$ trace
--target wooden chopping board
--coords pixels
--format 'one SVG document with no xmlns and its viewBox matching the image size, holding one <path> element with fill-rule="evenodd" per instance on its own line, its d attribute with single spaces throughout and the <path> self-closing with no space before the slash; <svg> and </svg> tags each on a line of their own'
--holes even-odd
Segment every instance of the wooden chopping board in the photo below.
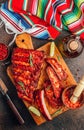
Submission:
<svg viewBox="0 0 84 130">
<path fill-rule="evenodd" d="M 77 84 L 74 78 L 65 62 L 61 55 L 56 46 L 55 47 L 55 53 L 53 57 L 56 58 L 58 62 L 62 65 L 63 69 L 65 70 L 68 75 L 68 76 L 67 80 L 63 82 L 63 85 L 66 87 L 72 85 L 76 85 Z M 50 114 L 51 114 L 53 118 L 59 115 L 68 110 L 68 108 L 63 105 L 64 106 L 60 107 L 57 109 L 54 108 L 54 109 L 49 105 L 47 101 L 46 100 L 46 105 L 48 109 Z M 42 115 L 39 117 L 34 114 L 30 112 L 30 113 L 35 121 L 37 125 L 39 125 L 47 121 L 45 119 Z M 47 78 L 46 72 L 45 74 L 45 69 L 46 65 L 44 65 L 44 68 L 41 74 L 40 79 L 38 83 L 38 87 L 40 88 L 41 87 L 43 82 L 45 81 L 43 80 Z M 44 53 L 48 54 L 46 55 L 49 56 L 50 45 L 51 43 L 50 42 L 48 43 L 43 46 L 39 48 L 38 49 L 38 50 L 42 50 L 46 52 Z M 14 83 L 11 69 L 11 64 L 9 67 L 8 65 L 7 72 L 7 73 L 13 83 Z M 29 103 L 23 100 L 24 103 L 27 108 L 29 107 Z"/>
</svg>

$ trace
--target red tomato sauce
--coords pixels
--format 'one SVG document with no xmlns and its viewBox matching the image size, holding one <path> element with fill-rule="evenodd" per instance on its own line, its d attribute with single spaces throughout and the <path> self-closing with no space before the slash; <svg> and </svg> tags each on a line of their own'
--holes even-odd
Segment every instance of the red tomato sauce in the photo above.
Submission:
<svg viewBox="0 0 84 130">
<path fill-rule="evenodd" d="M 82 104 L 83 99 L 83 95 L 81 95 L 79 99 L 76 103 L 72 103 L 70 100 L 71 97 L 73 93 L 75 86 L 73 87 L 69 87 L 71 88 L 67 89 L 67 91 L 65 91 L 64 98 L 64 102 L 66 106 L 72 109 L 75 109 L 81 106 L 82 106 L 83 102 Z"/>
<path fill-rule="evenodd" d="M 6 45 L 2 43 L 0 43 L 0 59 L 1 61 L 6 59 L 8 55 L 8 49 Z"/>
</svg>

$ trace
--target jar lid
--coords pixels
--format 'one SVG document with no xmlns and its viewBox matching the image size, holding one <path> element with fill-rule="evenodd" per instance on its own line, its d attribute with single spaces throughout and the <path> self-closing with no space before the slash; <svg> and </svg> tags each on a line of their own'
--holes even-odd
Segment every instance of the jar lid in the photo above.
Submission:
<svg viewBox="0 0 84 130">
<path fill-rule="evenodd" d="M 68 44 L 68 48 L 72 51 L 73 51 L 77 50 L 79 45 L 79 41 L 74 39 L 73 39 L 69 41 Z"/>
</svg>

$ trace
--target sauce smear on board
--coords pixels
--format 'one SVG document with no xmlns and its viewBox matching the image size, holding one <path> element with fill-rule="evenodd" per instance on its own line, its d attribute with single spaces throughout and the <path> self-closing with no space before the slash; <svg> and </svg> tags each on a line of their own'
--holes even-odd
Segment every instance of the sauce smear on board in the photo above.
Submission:
<svg viewBox="0 0 84 130">
<path fill-rule="evenodd" d="M 2 43 L 0 43 L 0 61 L 5 60 L 8 56 L 8 49 L 6 45 Z"/>
</svg>

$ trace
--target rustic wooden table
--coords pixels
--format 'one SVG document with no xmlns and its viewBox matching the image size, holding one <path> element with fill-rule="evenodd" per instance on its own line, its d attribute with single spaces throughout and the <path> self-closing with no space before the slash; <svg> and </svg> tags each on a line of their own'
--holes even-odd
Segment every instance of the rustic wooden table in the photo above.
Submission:
<svg viewBox="0 0 84 130">
<path fill-rule="evenodd" d="M 47 122 L 39 126 L 36 125 L 33 119 L 29 113 L 27 109 L 23 103 L 20 99 L 18 99 L 15 87 L 14 86 L 7 75 L 6 70 L 7 66 L 2 66 L 0 62 L 0 76 L 6 84 L 9 90 L 9 93 L 13 101 L 17 108 L 20 112 L 25 121 L 25 124 L 23 125 L 19 125 L 18 122 L 12 112 L 9 108 L 4 99 L 3 98 L 2 94 L 0 92 L 0 130 L 37 130 L 57 130 L 84 130 L 84 107 L 82 107 L 76 110 L 69 110 L 66 112 L 57 117 L 51 121 L 49 122 Z M 71 59 L 65 58 L 64 58 L 73 75 L 77 82 L 78 82 L 80 78 L 84 73 L 84 50 L 81 55 L 76 58 Z M 12 40 L 13 36 L 14 35 L 8 35 L 5 31 L 3 26 L 0 30 L 0 42 L 2 42 L 8 45 L 8 43 Z M 32 37 L 33 43 L 35 48 L 37 48 L 48 42 L 47 40 L 41 40 L 33 38 Z M 59 39 L 65 35 L 66 35 L 66 32 L 63 32 L 58 39 L 56 39 L 55 43 L 59 42 Z M 1 1 L 2 2 L 6 0 L 1 0 Z"/>
</svg>

